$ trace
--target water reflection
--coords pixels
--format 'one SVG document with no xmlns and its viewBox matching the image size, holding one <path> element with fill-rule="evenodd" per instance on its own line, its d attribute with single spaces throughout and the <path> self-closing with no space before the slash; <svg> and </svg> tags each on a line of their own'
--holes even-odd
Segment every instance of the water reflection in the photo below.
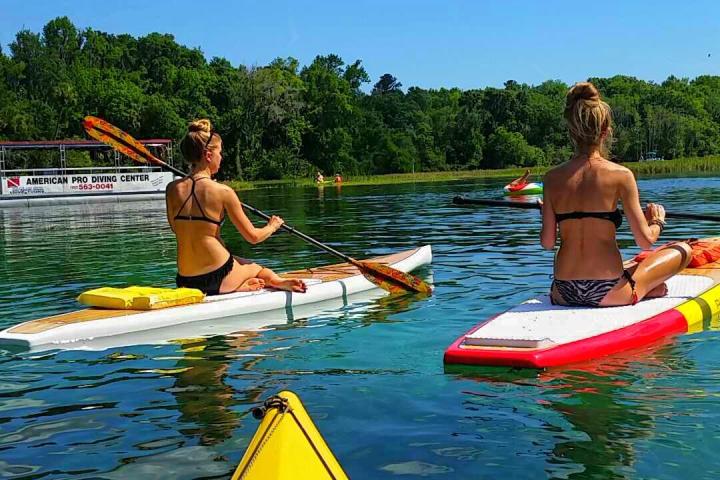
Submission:
<svg viewBox="0 0 720 480">
<path fill-rule="evenodd" d="M 265 391 L 256 386 L 238 392 L 225 382 L 231 363 L 237 361 L 239 352 L 248 351 L 261 344 L 261 336 L 256 332 L 244 332 L 243 336 L 180 340 L 176 341 L 184 356 L 177 363 L 176 370 L 173 374 L 176 380 L 172 387 L 166 390 L 174 395 L 181 414 L 178 420 L 181 424 L 179 430 L 182 434 L 199 438 L 200 445 L 209 446 L 217 444 L 232 438 L 240 423 L 240 415 L 233 407 L 239 404 L 246 404 L 261 401 Z M 260 359 L 256 357 L 242 362 L 247 370 Z"/>
<path fill-rule="evenodd" d="M 462 379 L 502 386 L 529 389 L 528 395 L 537 395 L 536 402 L 540 410 L 527 409 L 525 415 L 541 422 L 548 431 L 552 432 L 552 447 L 548 453 L 546 472 L 551 478 L 573 478 L 624 479 L 637 473 L 638 443 L 655 435 L 657 413 L 652 405 L 659 402 L 672 402 L 674 398 L 684 398 L 683 389 L 665 390 L 661 396 L 643 392 L 644 401 L 638 401 L 637 384 L 651 382 L 659 376 L 668 375 L 678 371 L 695 368 L 691 361 L 678 362 L 669 361 L 675 356 L 673 339 L 667 339 L 649 347 L 567 367 L 563 369 L 533 370 L 490 367 L 447 366 L 446 370 L 457 375 Z M 488 402 L 480 393 L 479 399 L 470 399 L 468 405 Z M 553 419 L 558 413 L 570 427 L 564 425 Z M 476 397 L 477 393 L 465 391 L 465 395 Z M 552 416 L 542 410 L 552 411 Z"/>
</svg>

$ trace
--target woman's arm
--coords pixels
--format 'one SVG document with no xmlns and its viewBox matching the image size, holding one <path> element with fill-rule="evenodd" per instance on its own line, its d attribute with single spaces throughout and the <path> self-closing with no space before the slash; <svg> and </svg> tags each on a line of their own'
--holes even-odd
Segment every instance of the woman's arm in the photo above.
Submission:
<svg viewBox="0 0 720 480">
<path fill-rule="evenodd" d="M 636 181 L 631 171 L 628 170 L 623 173 L 620 186 L 620 194 L 626 217 L 627 218 L 637 245 L 644 250 L 650 249 L 657 240 L 661 231 L 660 225 L 649 225 L 648 222 L 652 220 L 659 220 L 664 221 L 664 214 L 661 215 L 658 211 L 658 206 L 649 203 L 647 213 L 643 213 L 639 199 L 639 193 Z"/>
<path fill-rule="evenodd" d="M 541 209 L 542 221 L 542 227 L 540 235 L 540 242 L 543 248 L 549 250 L 554 250 L 557 236 L 557 224 L 553 207 L 551 202 L 550 197 L 547 193 L 547 180 L 544 178 L 544 184 L 543 201 Z"/>
<path fill-rule="evenodd" d="M 268 238 L 281 227 L 284 222 L 280 217 L 272 216 L 265 227 L 260 228 L 256 228 L 249 219 L 242 208 L 242 205 L 236 193 L 229 187 L 223 187 L 223 204 L 233 224 L 245 240 L 252 244 L 256 244 L 262 242 Z"/>
</svg>

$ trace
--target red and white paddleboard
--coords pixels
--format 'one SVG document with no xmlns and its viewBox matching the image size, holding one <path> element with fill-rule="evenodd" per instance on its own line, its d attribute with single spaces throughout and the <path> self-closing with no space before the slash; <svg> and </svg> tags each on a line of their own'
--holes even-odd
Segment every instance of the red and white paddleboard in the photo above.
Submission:
<svg viewBox="0 0 720 480">
<path fill-rule="evenodd" d="M 551 304 L 547 294 L 527 301 L 475 326 L 468 332 L 457 339 L 445 352 L 444 359 L 445 364 L 490 365 L 541 368 L 563 365 L 591 359 L 650 344 L 662 338 L 702 329 L 720 309 L 720 260 L 697 268 L 688 268 L 668 281 L 668 296 L 644 300 L 633 306 L 600 308 L 555 306 Z"/>
</svg>

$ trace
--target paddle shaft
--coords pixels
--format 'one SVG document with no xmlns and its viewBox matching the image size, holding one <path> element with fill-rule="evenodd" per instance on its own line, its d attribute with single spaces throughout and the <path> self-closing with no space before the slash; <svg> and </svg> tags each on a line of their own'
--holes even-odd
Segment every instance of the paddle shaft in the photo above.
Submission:
<svg viewBox="0 0 720 480">
<path fill-rule="evenodd" d="M 524 209 L 540 209 L 541 207 L 539 203 L 524 202 L 517 202 L 501 200 L 481 199 L 473 199 L 457 196 L 453 198 L 453 204 L 473 204 L 489 206 L 494 206 L 515 208 Z M 720 222 L 720 216 L 666 211 L 666 218 L 676 218 L 700 220 L 713 221 Z M 622 215 L 624 214 L 623 210 L 619 209 Z"/>
</svg>

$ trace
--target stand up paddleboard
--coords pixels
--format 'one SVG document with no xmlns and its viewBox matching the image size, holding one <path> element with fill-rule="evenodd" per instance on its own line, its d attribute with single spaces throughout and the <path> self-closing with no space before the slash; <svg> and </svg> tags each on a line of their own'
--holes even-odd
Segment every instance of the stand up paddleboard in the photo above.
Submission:
<svg viewBox="0 0 720 480">
<path fill-rule="evenodd" d="M 556 306 L 551 304 L 548 294 L 527 301 L 475 326 L 455 341 L 445 352 L 444 359 L 445 364 L 490 365 L 540 368 L 558 366 L 587 360 L 646 345 L 666 337 L 702 329 L 720 309 L 720 260 L 695 268 L 687 268 L 667 281 L 668 293 L 665 297 L 644 300 L 633 306 L 600 308 Z M 719 239 L 703 239 L 708 242 Z"/>
<path fill-rule="evenodd" d="M 154 310 L 123 310 L 93 307 L 25 322 L 0 331 L 0 345 L 12 345 L 28 349 L 35 349 L 106 337 L 180 325 L 185 323 L 236 316 L 280 309 L 290 310 L 294 307 L 339 298 L 376 288 L 375 284 L 367 279 L 356 266 L 345 263 L 284 273 L 283 277 L 304 279 L 308 286 L 306 293 L 294 293 L 267 289 L 251 292 L 241 292 L 205 297 L 203 302 Z M 427 245 L 422 247 L 372 259 L 372 261 L 389 266 L 403 272 L 408 272 L 431 262 L 432 258 L 431 246 Z"/>
</svg>

